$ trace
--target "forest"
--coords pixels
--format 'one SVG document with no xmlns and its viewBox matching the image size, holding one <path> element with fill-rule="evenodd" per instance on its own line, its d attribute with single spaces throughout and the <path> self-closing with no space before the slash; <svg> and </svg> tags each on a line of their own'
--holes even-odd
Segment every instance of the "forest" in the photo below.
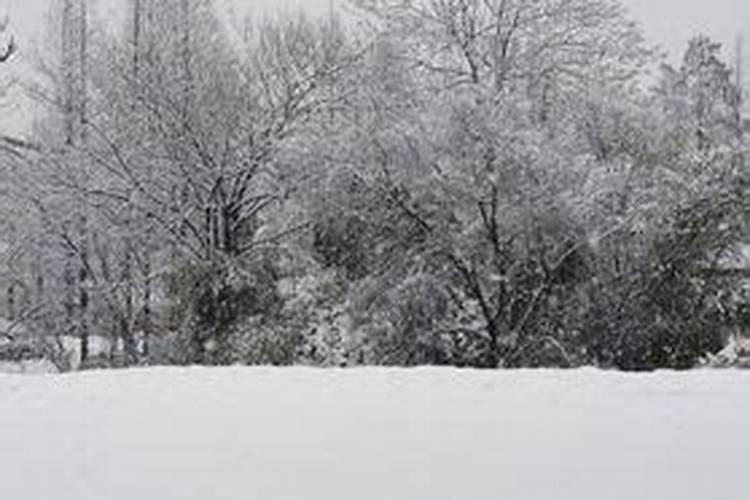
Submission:
<svg viewBox="0 0 750 500">
<path fill-rule="evenodd" d="M 210 0 L 128 0 L 123 25 L 114 30 L 94 20 L 86 0 L 60 0 L 49 11 L 45 46 L 35 47 L 38 78 L 25 89 L 42 109 L 27 137 L 0 136 L 0 359 L 47 358 L 60 370 L 153 365 L 453 366 L 483 368 L 596 367 L 626 370 L 687 369 L 717 362 L 717 353 L 744 333 L 750 321 L 750 179 L 741 59 L 699 33 L 670 64 L 618 0 L 352 0 L 344 13 L 317 18 L 299 13 L 226 22 Z M 0 77 L 19 49 L 7 24 L 0 31 Z"/>
</svg>

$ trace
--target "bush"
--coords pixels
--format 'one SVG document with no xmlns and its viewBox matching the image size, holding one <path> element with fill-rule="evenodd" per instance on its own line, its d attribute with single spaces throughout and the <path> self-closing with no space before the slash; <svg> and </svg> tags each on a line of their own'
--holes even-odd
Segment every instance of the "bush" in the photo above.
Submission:
<svg viewBox="0 0 750 500">
<path fill-rule="evenodd" d="M 167 277 L 167 293 L 172 305 L 170 312 L 171 329 L 177 330 L 187 337 L 185 359 L 201 364 L 226 364 L 234 361 L 235 357 L 230 339 L 240 324 L 248 318 L 256 316 L 272 317 L 278 314 L 282 304 L 277 287 L 277 274 L 270 258 L 263 258 L 253 262 L 247 262 L 232 266 L 222 262 L 195 263 L 188 261 Z"/>
<path fill-rule="evenodd" d="M 237 364 L 286 366 L 294 364 L 297 360 L 299 350 L 303 340 L 300 332 L 288 327 L 283 321 L 268 321 L 258 315 L 247 319 L 235 326 L 232 333 L 228 336 L 227 343 L 226 362 Z"/>
</svg>

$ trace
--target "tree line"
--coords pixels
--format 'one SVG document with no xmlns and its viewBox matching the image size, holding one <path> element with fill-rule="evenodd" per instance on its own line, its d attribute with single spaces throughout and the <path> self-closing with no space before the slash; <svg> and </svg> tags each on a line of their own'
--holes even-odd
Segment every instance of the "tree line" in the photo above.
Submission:
<svg viewBox="0 0 750 500">
<path fill-rule="evenodd" d="M 741 70 L 723 62 L 720 45 L 701 35 L 691 39 L 678 66 L 665 64 L 620 2 L 612 0 L 353 0 L 348 18 L 313 19 L 297 14 L 228 25 L 221 22 L 211 0 L 128 0 L 125 28 L 114 32 L 93 22 L 86 0 L 62 0 L 49 12 L 49 37 L 31 93 L 45 108 L 27 141 L 13 141 L 2 157 L 3 274 L 7 318 L 64 367 L 175 364 L 449 365 L 487 368 L 592 365 L 625 369 L 690 368 L 715 353 L 747 323 L 747 173 Z M 91 352 L 94 339 L 109 339 L 108 353 Z M 78 339 L 75 364 L 66 353 L 66 339 Z"/>
</svg>

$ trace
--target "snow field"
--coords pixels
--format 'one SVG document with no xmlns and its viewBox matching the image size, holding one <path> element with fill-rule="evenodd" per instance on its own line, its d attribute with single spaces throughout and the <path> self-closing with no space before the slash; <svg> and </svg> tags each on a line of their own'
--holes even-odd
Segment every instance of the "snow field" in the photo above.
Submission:
<svg viewBox="0 0 750 500">
<path fill-rule="evenodd" d="M 94 372 L 60 376 L 0 375 L 0 480 L 2 498 L 17 500 L 77 499 L 138 500 L 241 499 L 282 500 L 595 500 L 622 499 L 739 500 L 748 498 L 750 373 L 729 370 L 633 375 L 586 370 L 566 371 L 465 371 L 429 368 L 412 370 L 369 369 L 345 370 L 239 368 L 179 368 Z"/>
</svg>

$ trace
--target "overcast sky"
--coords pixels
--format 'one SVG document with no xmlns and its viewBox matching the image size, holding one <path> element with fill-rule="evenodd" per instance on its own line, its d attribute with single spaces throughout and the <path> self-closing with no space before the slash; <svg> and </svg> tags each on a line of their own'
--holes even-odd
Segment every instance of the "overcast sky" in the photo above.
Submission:
<svg viewBox="0 0 750 500">
<path fill-rule="evenodd" d="M 735 41 L 738 35 L 744 31 L 747 35 L 745 45 L 750 48 L 750 0 L 623 0 L 630 7 L 635 18 L 641 22 L 649 40 L 662 46 L 670 53 L 670 59 L 675 60 L 683 49 L 688 38 L 697 33 L 704 33 L 723 43 L 725 48 L 725 59 L 733 61 Z M 51 0 L 0 0 L 0 17 L 5 13 L 11 17 L 11 30 L 16 36 L 22 49 L 32 43 L 33 38 L 39 35 L 43 26 L 42 20 L 45 7 Z M 330 0 L 217 0 L 227 8 L 232 7 L 237 14 L 253 11 L 271 11 L 278 8 L 287 9 L 303 8 L 312 13 L 326 13 Z M 125 0 L 92 0 L 97 5 L 101 16 L 106 16 L 109 11 L 116 10 L 124 4 Z M 0 118 L 0 133 L 9 129 L 10 123 L 19 121 Z M 745 50 L 746 59 L 750 62 L 750 50 Z M 345 0 L 333 0 L 338 4 L 343 4 Z"/>
<path fill-rule="evenodd" d="M 635 17 L 642 23 L 650 39 L 663 45 L 671 52 L 679 51 L 688 37 L 697 32 L 706 32 L 733 48 L 736 35 L 745 29 L 750 34 L 750 0 L 623 0 L 631 8 Z M 10 15 L 14 30 L 19 33 L 19 37 L 25 37 L 41 29 L 41 18 L 45 5 L 52 0 L 0 0 L 0 13 L 5 12 Z M 222 4 L 234 7 L 237 12 L 246 12 L 251 10 L 266 11 L 278 8 L 291 9 L 301 7 L 311 12 L 325 13 L 330 0 L 218 0 Z M 92 0 L 103 13 L 124 4 L 125 0 Z M 338 4 L 343 4 L 345 0 L 333 0 Z"/>
</svg>

